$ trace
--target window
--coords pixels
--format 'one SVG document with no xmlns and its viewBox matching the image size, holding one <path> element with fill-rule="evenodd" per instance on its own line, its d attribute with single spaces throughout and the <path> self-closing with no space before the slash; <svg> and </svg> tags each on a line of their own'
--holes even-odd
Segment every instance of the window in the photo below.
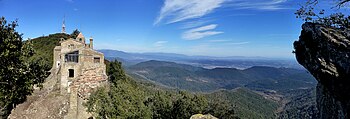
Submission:
<svg viewBox="0 0 350 119">
<path fill-rule="evenodd" d="M 100 57 L 94 57 L 94 63 L 100 63 Z"/>
<path fill-rule="evenodd" d="M 70 44 L 69 43 L 68 48 L 73 49 L 75 48 L 74 45 L 75 44 Z"/>
<path fill-rule="evenodd" d="M 60 61 L 57 61 L 56 69 L 57 68 L 60 66 Z"/>
<path fill-rule="evenodd" d="M 68 69 L 69 73 L 69 77 L 74 77 L 74 69 Z"/>
<path fill-rule="evenodd" d="M 65 56 L 65 62 L 73 62 L 78 63 L 79 53 L 78 51 L 73 51 L 75 52 L 67 53 Z"/>
</svg>

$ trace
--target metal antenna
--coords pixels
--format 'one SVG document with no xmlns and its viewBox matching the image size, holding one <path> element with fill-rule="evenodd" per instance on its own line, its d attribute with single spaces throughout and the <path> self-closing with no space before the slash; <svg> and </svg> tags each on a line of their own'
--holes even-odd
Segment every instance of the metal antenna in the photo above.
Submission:
<svg viewBox="0 0 350 119">
<path fill-rule="evenodd" d="M 62 27 L 62 31 L 60 32 L 65 33 L 66 33 L 65 18 L 65 15 L 64 15 Z"/>
</svg>

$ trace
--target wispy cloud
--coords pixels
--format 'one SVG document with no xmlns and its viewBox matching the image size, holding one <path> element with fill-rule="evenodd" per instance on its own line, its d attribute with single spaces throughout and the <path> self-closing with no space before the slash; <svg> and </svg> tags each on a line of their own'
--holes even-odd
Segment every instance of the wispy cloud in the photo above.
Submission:
<svg viewBox="0 0 350 119">
<path fill-rule="evenodd" d="M 163 47 L 164 45 L 165 44 L 169 42 L 167 41 L 156 41 L 153 45 L 156 47 Z"/>
<path fill-rule="evenodd" d="M 246 41 L 238 42 L 234 42 L 231 40 L 210 40 L 207 42 L 212 43 L 217 43 L 227 45 L 241 45 L 248 44 L 251 42 Z"/>
<path fill-rule="evenodd" d="M 209 40 L 209 42 L 215 43 L 224 42 L 228 42 L 232 40 Z"/>
<path fill-rule="evenodd" d="M 249 44 L 251 42 L 230 42 L 232 43 L 228 43 L 226 44 L 233 45 L 240 45 Z"/>
<path fill-rule="evenodd" d="M 200 18 L 208 14 L 213 12 L 214 10 L 223 6 L 225 6 L 225 8 L 244 9 L 270 10 L 290 9 L 289 8 L 285 3 L 289 2 L 287 1 L 289 0 L 205 0 L 207 1 L 199 0 L 165 0 L 165 1 L 161 9 L 159 14 L 154 23 L 154 25 L 156 25 L 164 21 L 167 24 L 178 22 L 182 21 L 196 18 Z"/>
<path fill-rule="evenodd" d="M 229 0 L 229 4 L 227 4 L 227 6 L 232 7 L 238 9 L 249 9 L 266 10 L 274 10 L 287 9 L 289 8 L 284 5 L 282 5 L 288 1 L 286 0 Z"/>
<path fill-rule="evenodd" d="M 200 18 L 195 20 L 182 23 L 182 24 L 180 28 L 181 29 L 187 29 L 197 27 L 208 23 L 214 21 L 214 19 L 204 18 Z"/>
<path fill-rule="evenodd" d="M 209 25 L 208 25 L 192 29 L 191 29 L 187 31 L 182 34 L 182 38 L 188 40 L 195 40 L 210 36 L 220 34 L 224 32 L 218 31 L 213 31 L 217 26 L 217 24 L 211 24 Z"/>
<path fill-rule="evenodd" d="M 199 18 L 206 15 L 210 13 L 217 8 L 218 8 L 226 1 L 224 0 L 205 0 L 207 1 L 199 0 L 165 0 L 163 7 L 162 7 L 159 15 L 156 20 L 155 19 L 154 25 L 156 25 L 165 20 L 167 24 L 195 18 Z"/>
</svg>

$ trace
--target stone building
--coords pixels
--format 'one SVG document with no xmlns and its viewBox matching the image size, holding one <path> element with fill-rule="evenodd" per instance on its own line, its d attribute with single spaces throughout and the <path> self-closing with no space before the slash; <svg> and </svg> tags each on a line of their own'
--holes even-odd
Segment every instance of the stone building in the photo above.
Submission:
<svg viewBox="0 0 350 119">
<path fill-rule="evenodd" d="M 51 72 L 57 74 L 57 83 L 60 90 L 61 94 L 65 95 L 69 95 L 69 99 L 70 109 L 69 107 L 67 118 L 87 118 L 92 115 L 86 113 L 84 108 L 82 104 L 85 102 L 88 97 L 93 89 L 107 82 L 106 67 L 104 63 L 104 55 L 101 53 L 93 50 L 93 40 L 91 37 L 89 40 L 89 44 L 85 43 L 85 38 L 81 32 L 76 39 L 71 38 L 66 40 L 61 38 L 60 45 L 54 48 L 53 61 L 53 66 Z"/>
</svg>

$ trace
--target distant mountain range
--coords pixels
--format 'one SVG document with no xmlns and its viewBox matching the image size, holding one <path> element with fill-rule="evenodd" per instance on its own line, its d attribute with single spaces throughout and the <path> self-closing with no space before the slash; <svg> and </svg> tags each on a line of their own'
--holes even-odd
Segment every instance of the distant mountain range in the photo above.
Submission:
<svg viewBox="0 0 350 119">
<path fill-rule="evenodd" d="M 212 68 L 219 68 L 217 67 L 226 68 L 233 68 L 244 69 L 249 68 L 253 66 L 261 66 L 278 67 L 276 68 L 283 67 L 289 68 L 304 69 L 293 59 L 279 59 L 259 57 L 250 57 L 238 56 L 224 57 L 202 56 L 190 56 L 181 54 L 169 53 L 131 53 L 115 50 L 110 50 L 104 49 L 106 50 L 97 50 L 104 53 L 106 59 L 110 60 L 114 60 L 116 59 L 122 62 L 128 66 L 136 64 L 142 62 L 151 60 L 168 61 L 202 67 L 211 69 Z"/>
<path fill-rule="evenodd" d="M 241 70 L 234 68 L 220 68 L 208 69 L 185 64 L 181 64 L 172 62 L 151 60 L 149 61 L 143 62 L 127 67 L 127 72 L 134 77 L 137 77 L 137 79 L 142 79 L 146 80 L 170 87 L 175 88 L 183 89 L 191 91 L 214 91 L 220 89 L 233 89 L 239 87 L 246 87 L 253 90 L 274 91 L 283 92 L 291 90 L 301 89 L 314 87 L 316 84 L 316 80 L 308 73 L 304 70 L 295 69 L 289 68 L 280 68 L 261 66 L 254 66 L 247 69 Z"/>
</svg>

